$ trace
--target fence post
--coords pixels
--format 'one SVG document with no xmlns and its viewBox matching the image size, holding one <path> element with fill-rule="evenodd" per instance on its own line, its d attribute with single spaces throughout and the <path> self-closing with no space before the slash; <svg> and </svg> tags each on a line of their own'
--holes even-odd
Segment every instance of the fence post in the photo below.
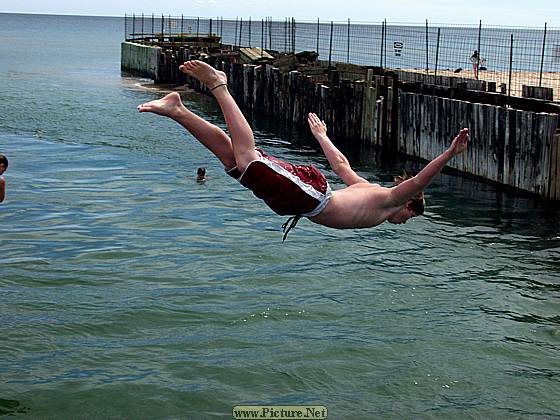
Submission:
<svg viewBox="0 0 560 420">
<path fill-rule="evenodd" d="M 385 21 L 383 21 L 382 24 L 381 44 L 380 55 L 380 67 L 383 68 L 383 54 L 385 35 Z"/>
<path fill-rule="evenodd" d="M 262 58 L 264 47 L 264 19 L 261 19 L 261 56 Z"/>
<path fill-rule="evenodd" d="M 209 21 L 209 35 L 212 35 L 213 23 L 212 18 L 210 18 Z"/>
<path fill-rule="evenodd" d="M 512 74 L 513 54 L 513 47 L 514 39 L 513 34 L 511 34 L 510 43 L 510 48 L 509 67 L 509 73 L 508 92 L 508 103 L 509 101 L 509 96 L 511 96 L 511 92 Z"/>
<path fill-rule="evenodd" d="M 268 35 L 269 33 L 269 49 L 272 49 L 272 17 L 271 15 L 269 22 Z"/>
<path fill-rule="evenodd" d="M 249 17 L 249 23 L 248 21 L 249 26 L 248 33 L 248 47 L 251 48 L 251 25 L 252 27 L 251 17 Z"/>
<path fill-rule="evenodd" d="M 161 31 L 161 42 L 163 42 L 164 38 L 164 15 L 162 14 Z"/>
<path fill-rule="evenodd" d="M 263 49 L 269 49 L 268 44 L 268 33 L 269 29 L 268 22 L 268 17 L 266 17 L 262 19 L 262 39 Z"/>
<path fill-rule="evenodd" d="M 480 19 L 479 23 L 478 38 L 477 50 L 478 52 L 479 62 L 481 58 L 481 36 L 482 22 Z"/>
<path fill-rule="evenodd" d="M 348 17 L 347 30 L 347 63 L 350 63 L 350 20 Z"/>
<path fill-rule="evenodd" d="M 287 18 L 285 18 L 284 25 L 284 52 L 287 52 Z"/>
<path fill-rule="evenodd" d="M 238 46 L 237 45 L 237 40 L 238 24 L 238 17 L 236 17 L 235 27 L 234 42 L 234 47 Z"/>
<path fill-rule="evenodd" d="M 239 42 L 238 44 L 241 49 L 242 46 L 242 33 L 243 23 L 243 19 L 241 16 L 240 20 L 239 33 Z"/>
<path fill-rule="evenodd" d="M 426 61 L 426 76 L 429 72 L 429 39 L 428 20 L 426 19 Z"/>
<path fill-rule="evenodd" d="M 133 12 L 132 19 L 132 35 L 134 41 L 135 39 L 135 15 Z"/>
<path fill-rule="evenodd" d="M 384 19 L 385 26 L 384 37 L 384 47 L 383 51 L 384 61 L 384 67 L 388 66 L 387 65 L 386 63 L 387 51 L 387 19 Z"/>
<path fill-rule="evenodd" d="M 197 28 L 196 35 L 198 39 L 199 36 L 200 23 L 200 19 L 198 16 L 197 21 Z"/>
<path fill-rule="evenodd" d="M 319 54 L 319 47 L 320 29 L 320 21 L 318 17 L 317 20 L 317 49 L 316 49 L 318 56 Z"/>
<path fill-rule="evenodd" d="M 152 12 L 151 21 L 151 30 L 152 38 L 155 34 L 155 27 L 154 29 L 155 19 L 154 15 Z"/>
<path fill-rule="evenodd" d="M 296 23 L 295 18 L 292 17 L 292 53 L 295 54 L 296 44 Z"/>
<path fill-rule="evenodd" d="M 264 48 L 264 49 L 268 49 L 269 47 L 267 46 L 268 38 L 267 32 L 269 31 L 268 22 L 268 17 L 264 17 L 266 18 L 263 18 L 261 32 L 262 30 L 262 40 Z"/>
<path fill-rule="evenodd" d="M 124 17 L 124 37 L 125 41 L 128 41 L 127 21 L 127 15 L 125 12 Z"/>
<path fill-rule="evenodd" d="M 290 38 L 292 33 L 291 26 L 291 22 L 290 18 L 286 17 L 285 20 L 285 52 L 288 53 L 291 49 L 291 47 L 292 43 Z"/>
<path fill-rule="evenodd" d="M 438 28 L 437 37 L 436 49 L 435 66 L 434 80 L 434 84 L 437 84 L 437 81 L 435 80 L 437 77 L 438 64 L 439 54 L 440 36 L 440 32 L 441 28 Z"/>
<path fill-rule="evenodd" d="M 333 33 L 333 27 L 334 25 L 332 20 L 331 22 L 330 35 L 329 54 L 329 62 L 328 66 L 330 70 L 332 59 L 332 51 Z"/>
<path fill-rule="evenodd" d="M 543 38 L 542 52 L 541 57 L 540 69 L 539 78 L 539 87 L 543 86 L 542 85 L 542 78 L 544 61 L 545 51 L 546 41 L 547 27 L 547 23 L 545 22 Z"/>
<path fill-rule="evenodd" d="M 144 38 L 144 15 L 142 12 L 141 23 L 141 36 L 143 40 Z"/>
</svg>

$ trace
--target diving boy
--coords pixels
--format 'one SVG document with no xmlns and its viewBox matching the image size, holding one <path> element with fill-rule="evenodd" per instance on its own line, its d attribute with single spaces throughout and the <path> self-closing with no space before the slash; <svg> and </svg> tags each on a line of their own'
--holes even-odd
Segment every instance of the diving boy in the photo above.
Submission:
<svg viewBox="0 0 560 420">
<path fill-rule="evenodd" d="M 193 60 L 180 65 L 180 70 L 204 83 L 215 97 L 223 113 L 231 138 L 220 128 L 195 115 L 182 104 L 180 96 L 176 93 L 171 93 L 164 97 L 138 106 L 139 112 L 151 112 L 173 119 L 186 129 L 221 161 L 229 175 L 235 178 L 269 206 L 276 214 L 292 216 L 292 226 L 285 225 L 285 234 L 303 216 L 314 222 L 331 228 L 364 228 L 376 226 L 386 221 L 397 224 L 404 223 L 409 219 L 423 214 L 424 208 L 423 191 L 454 156 L 466 150 L 468 141 L 468 129 L 463 128 L 454 139 L 449 149 L 434 159 L 415 176 L 397 181 L 395 186 L 388 188 L 372 183 L 361 177 L 351 168 L 347 159 L 335 146 L 328 137 L 326 124 L 314 113 L 308 114 L 308 123 L 312 133 L 318 141 L 333 170 L 348 187 L 332 192 L 325 177 L 313 166 L 298 166 L 277 159 L 256 148 L 251 128 L 228 90 L 226 74 L 201 61 Z"/>
</svg>

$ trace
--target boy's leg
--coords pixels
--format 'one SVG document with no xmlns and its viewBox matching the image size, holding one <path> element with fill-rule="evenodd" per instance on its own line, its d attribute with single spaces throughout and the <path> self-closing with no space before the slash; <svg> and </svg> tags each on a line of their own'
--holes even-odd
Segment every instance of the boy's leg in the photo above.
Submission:
<svg viewBox="0 0 560 420">
<path fill-rule="evenodd" d="M 191 76 L 196 78 L 210 88 L 222 110 L 232 141 L 233 151 L 238 169 L 243 172 L 250 162 L 259 159 L 259 156 L 255 149 L 255 144 L 252 130 L 241 111 L 230 94 L 227 87 L 227 79 L 224 73 L 215 69 L 206 63 L 195 60 L 186 62 L 180 66 L 180 70 Z"/>
<path fill-rule="evenodd" d="M 206 121 L 190 111 L 184 106 L 178 93 L 173 92 L 161 99 L 152 101 L 138 106 L 138 112 L 149 112 L 168 117 L 176 121 L 186 129 L 218 158 L 227 170 L 236 166 L 236 162 L 233 150 L 231 139 L 227 136 L 225 132 L 218 127 Z"/>
</svg>

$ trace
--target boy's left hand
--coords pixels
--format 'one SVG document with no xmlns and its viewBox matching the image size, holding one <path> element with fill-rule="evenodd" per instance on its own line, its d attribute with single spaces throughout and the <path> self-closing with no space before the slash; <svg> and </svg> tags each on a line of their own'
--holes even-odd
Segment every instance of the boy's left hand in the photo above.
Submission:
<svg viewBox="0 0 560 420">
<path fill-rule="evenodd" d="M 454 156 L 463 152 L 466 150 L 469 138 L 469 128 L 463 128 L 458 134 L 453 141 L 449 149 L 449 150 Z"/>
</svg>

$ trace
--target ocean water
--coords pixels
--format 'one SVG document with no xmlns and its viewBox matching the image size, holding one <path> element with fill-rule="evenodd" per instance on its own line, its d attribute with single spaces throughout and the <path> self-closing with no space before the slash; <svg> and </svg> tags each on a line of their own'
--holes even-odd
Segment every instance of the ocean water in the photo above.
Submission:
<svg viewBox="0 0 560 420">
<path fill-rule="evenodd" d="M 162 96 L 166 90 L 120 73 L 120 43 L 123 37 L 123 19 L 0 14 L 0 104 L 0 151 L 10 158 L 7 199 L 0 207 L 0 413 L 17 418 L 173 418 L 206 419 L 230 418 L 235 405 L 325 405 L 330 419 L 413 418 L 557 418 L 560 414 L 560 210 L 551 204 L 498 191 L 495 187 L 447 175 L 439 176 L 427 192 L 427 214 L 402 226 L 385 225 L 369 230 L 331 230 L 302 220 L 283 245 L 280 225 L 284 221 L 223 173 L 221 167 L 191 136 L 169 120 L 136 112 L 136 104 Z M 307 132 L 261 118 L 251 119 L 259 146 L 282 158 L 323 168 L 334 188 L 341 187 Z M 411 162 L 386 163 L 367 152 L 351 153 L 353 164 L 364 177 L 386 185 L 403 167 L 418 168 Z M 212 99 L 186 90 L 182 100 L 195 112 L 223 127 L 223 120 Z M 195 174 L 199 165 L 208 168 L 208 182 L 196 183 Z"/>
</svg>

